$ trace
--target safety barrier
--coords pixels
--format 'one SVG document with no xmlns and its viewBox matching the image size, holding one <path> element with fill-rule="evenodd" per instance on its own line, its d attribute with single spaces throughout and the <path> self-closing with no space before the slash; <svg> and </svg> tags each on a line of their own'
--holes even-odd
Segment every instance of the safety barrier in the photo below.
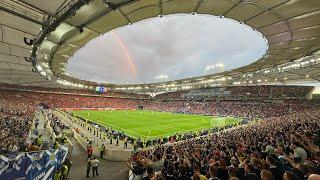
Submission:
<svg viewBox="0 0 320 180">
<path fill-rule="evenodd" d="M 131 156 L 131 152 L 130 150 L 126 150 L 106 148 L 105 151 L 105 156 L 104 156 L 107 160 L 114 161 L 127 161 L 129 160 Z M 75 131 L 73 131 L 73 135 L 74 139 L 78 142 L 83 149 L 87 150 L 88 144 L 86 140 L 79 134 Z M 99 150 L 98 148 L 94 148 L 94 152 L 95 154 L 99 154 Z"/>
</svg>

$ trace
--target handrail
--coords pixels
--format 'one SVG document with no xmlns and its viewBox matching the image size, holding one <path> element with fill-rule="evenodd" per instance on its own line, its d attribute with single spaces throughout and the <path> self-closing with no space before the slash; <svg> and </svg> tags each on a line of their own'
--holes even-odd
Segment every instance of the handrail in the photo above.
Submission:
<svg viewBox="0 0 320 180">
<path fill-rule="evenodd" d="M 21 152 L 22 151 L 9 153 L 4 154 L 0 154 L 0 156 L 9 156 L 17 154 L 17 155 L 20 154 L 24 154 L 22 153 L 26 154 L 33 153 L 38 153 L 48 151 L 52 151 L 56 149 L 49 150 L 51 149 L 47 150 L 49 149 L 42 149 L 38 151 L 27 151 L 23 152 L 25 151 Z M 62 145 L 60 146 L 67 147 L 63 145 Z"/>
</svg>

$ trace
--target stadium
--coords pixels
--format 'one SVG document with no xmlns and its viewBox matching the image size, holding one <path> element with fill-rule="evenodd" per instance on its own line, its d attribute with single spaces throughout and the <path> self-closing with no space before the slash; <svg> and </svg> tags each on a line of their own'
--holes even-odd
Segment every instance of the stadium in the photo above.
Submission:
<svg viewBox="0 0 320 180">
<path fill-rule="evenodd" d="M 82 179 L 139 180 L 299 180 L 320 180 L 320 0 L 0 0 L 0 180 L 50 180 Z"/>
</svg>

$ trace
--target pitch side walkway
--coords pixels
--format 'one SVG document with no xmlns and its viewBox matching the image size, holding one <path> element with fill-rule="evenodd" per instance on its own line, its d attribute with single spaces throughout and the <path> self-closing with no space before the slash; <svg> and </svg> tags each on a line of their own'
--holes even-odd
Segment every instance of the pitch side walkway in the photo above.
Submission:
<svg viewBox="0 0 320 180">
<path fill-rule="evenodd" d="M 127 180 L 128 178 L 128 169 L 126 165 L 126 162 L 112 162 L 105 160 L 101 159 L 97 159 L 101 162 L 100 163 L 98 171 L 99 172 L 99 176 L 92 177 L 92 172 L 90 172 L 90 176 L 88 179 L 86 176 L 86 172 L 87 156 L 85 150 L 72 138 L 70 138 L 70 140 L 73 144 L 72 163 L 73 164 L 70 173 L 70 179 L 73 180 L 85 180 L 89 179 L 102 180 Z"/>
<path fill-rule="evenodd" d="M 88 179 L 86 176 L 87 160 L 87 156 L 86 152 L 78 143 L 73 137 L 68 137 L 73 144 L 72 161 L 72 167 L 70 173 L 70 180 L 78 180 L 95 179 L 100 180 L 98 179 L 109 180 L 127 180 L 129 171 L 128 167 L 126 166 L 126 162 L 113 162 L 98 158 L 100 162 L 99 169 L 98 167 L 99 176 L 92 177 L 92 171 L 90 172 L 90 176 Z M 60 112 L 54 111 L 52 112 L 57 115 L 64 121 L 72 127 L 81 129 L 82 133 L 84 133 L 89 136 L 94 137 L 93 134 L 88 131 L 79 125 L 74 123 L 64 114 Z M 112 145 L 110 145 L 107 140 L 105 143 L 106 147 L 118 148 L 122 148 L 123 146 L 122 142 L 119 143 L 119 146 L 116 146 L 114 141 Z M 99 157 L 97 150 L 99 147 L 95 146 L 94 156 Z M 98 140 L 98 144 L 101 144 L 102 140 Z"/>
<path fill-rule="evenodd" d="M 94 148 L 98 149 L 102 144 L 103 143 L 104 143 L 106 148 L 117 149 L 123 150 L 124 145 L 124 141 L 120 140 L 119 139 L 119 144 L 117 147 L 115 140 L 113 140 L 113 144 L 108 143 L 110 142 L 108 138 L 104 141 L 95 136 L 94 133 L 89 131 L 85 128 L 76 123 L 74 123 L 67 117 L 66 113 L 57 111 L 53 111 L 54 114 L 58 116 L 65 122 L 73 128 L 79 128 L 83 134 L 87 137 L 93 142 Z M 132 145 L 128 143 L 128 150 L 133 150 L 133 146 Z"/>
</svg>

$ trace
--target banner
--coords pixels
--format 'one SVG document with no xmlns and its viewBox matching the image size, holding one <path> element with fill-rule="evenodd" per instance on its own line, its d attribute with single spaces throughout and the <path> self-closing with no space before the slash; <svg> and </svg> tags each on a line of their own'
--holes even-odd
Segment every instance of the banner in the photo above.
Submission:
<svg viewBox="0 0 320 180">
<path fill-rule="evenodd" d="M 0 155 L 0 179 L 2 180 L 16 179 L 21 177 L 25 177 L 25 171 L 27 163 L 27 157 L 26 159 L 24 153 L 19 153 L 21 154 L 11 154 L 6 156 L 2 155 Z"/>
<path fill-rule="evenodd" d="M 68 148 L 63 146 L 58 149 L 50 151 L 47 150 L 38 152 L 22 153 L 6 155 L 0 155 L 0 180 L 10 180 L 19 179 L 36 180 L 42 179 L 44 180 L 48 179 L 52 179 L 55 170 L 59 168 L 66 158 L 68 153 Z"/>
</svg>

